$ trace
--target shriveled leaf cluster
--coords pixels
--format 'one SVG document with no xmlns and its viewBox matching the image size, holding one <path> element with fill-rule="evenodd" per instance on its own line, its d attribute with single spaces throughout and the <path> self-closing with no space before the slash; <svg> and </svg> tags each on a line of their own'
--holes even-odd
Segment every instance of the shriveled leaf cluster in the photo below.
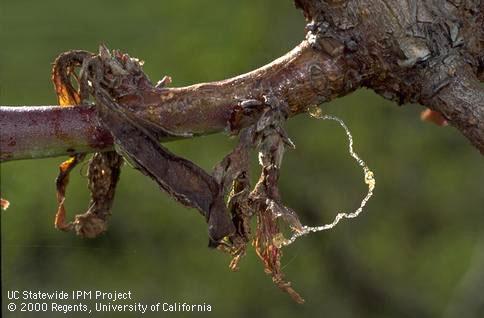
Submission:
<svg viewBox="0 0 484 318">
<path fill-rule="evenodd" d="M 69 174 L 75 166 L 85 158 L 85 154 L 76 154 L 60 165 L 60 171 L 57 181 L 57 197 L 59 205 L 55 222 L 57 229 L 72 230 L 84 237 L 94 237 L 105 231 L 122 165 L 124 160 L 153 180 L 167 193 L 185 206 L 195 208 L 204 216 L 208 225 L 209 245 L 231 254 L 233 258 L 230 264 L 231 270 L 237 270 L 240 259 L 246 252 L 249 242 L 253 245 L 257 254 L 263 262 L 266 273 L 272 276 L 274 283 L 299 303 L 305 302 L 285 279 L 281 269 L 282 247 L 290 242 L 282 234 L 280 223 L 285 223 L 297 238 L 314 229 L 302 225 L 296 213 L 283 204 L 278 188 L 278 181 L 285 149 L 295 147 L 282 127 L 290 111 L 288 106 L 280 102 L 273 92 L 267 92 L 262 99 L 240 100 L 228 124 L 229 132 L 239 135 L 239 144 L 215 168 L 211 175 L 192 162 L 170 152 L 158 142 L 160 136 L 178 135 L 154 122 L 148 121 L 135 114 L 124 102 L 143 101 L 143 92 L 162 90 L 171 78 L 166 77 L 156 85 L 152 84 L 141 68 L 142 62 L 118 51 L 111 52 L 102 45 L 98 54 L 81 51 L 70 51 L 59 56 L 53 67 L 53 80 L 61 105 L 95 104 L 98 123 L 112 134 L 116 151 L 94 154 L 89 162 L 88 181 L 91 198 L 87 212 L 76 216 L 73 222 L 66 222 L 66 213 L 64 205 Z M 253 149 L 258 152 L 261 171 L 258 182 L 252 187 L 250 183 L 249 152 Z M 255 117 L 255 123 L 244 128 L 246 122 Z M 251 221 L 255 216 L 256 222 L 255 232 L 251 227 Z M 77 89 L 72 83 L 77 82 Z"/>
</svg>

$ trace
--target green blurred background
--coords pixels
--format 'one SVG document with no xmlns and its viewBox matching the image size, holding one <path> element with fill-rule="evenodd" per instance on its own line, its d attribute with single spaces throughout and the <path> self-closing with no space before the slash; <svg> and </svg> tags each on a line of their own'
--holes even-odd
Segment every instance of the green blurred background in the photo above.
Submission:
<svg viewBox="0 0 484 318">
<path fill-rule="evenodd" d="M 363 215 L 356 220 L 343 222 L 335 229 L 300 239 L 284 251 L 283 266 L 288 278 L 307 301 L 299 306 L 274 286 L 251 248 L 241 263 L 240 272 L 232 273 L 228 268 L 229 256 L 207 248 L 207 228 L 199 213 L 180 206 L 159 190 L 156 184 L 130 167 L 123 169 L 109 230 L 105 235 L 93 240 L 82 239 L 53 229 L 56 206 L 54 181 L 61 158 L 9 162 L 1 165 L 1 193 L 11 201 L 11 207 L 1 215 L 3 317 L 39 317 L 43 314 L 14 314 L 6 311 L 6 290 L 131 290 L 135 300 L 144 303 L 168 302 L 207 303 L 214 309 L 209 313 L 162 313 L 161 316 L 268 317 L 481 317 L 484 310 L 484 212 L 484 159 L 453 127 L 442 128 L 419 121 L 420 106 L 410 105 L 399 107 L 367 90 L 360 91 L 325 105 L 323 111 L 343 117 L 354 134 L 357 150 L 375 172 L 377 188 Z M 57 103 L 50 79 L 51 63 L 59 53 L 71 49 L 97 50 L 99 42 L 146 60 L 145 70 L 154 82 L 167 73 L 173 77 L 173 86 L 224 79 L 259 67 L 282 55 L 300 42 L 304 35 L 304 19 L 291 0 L 197 1 L 41 1 L 1 0 L 0 105 L 47 105 Z M 361 171 L 346 152 L 347 144 L 344 133 L 336 123 L 316 120 L 301 115 L 288 121 L 287 129 L 298 148 L 285 156 L 280 188 L 285 202 L 297 211 L 304 223 L 317 224 L 330 221 L 338 211 L 355 209 L 366 191 Z M 220 134 L 166 144 L 171 150 L 194 161 L 209 170 L 235 145 L 235 140 Z M 68 189 L 67 209 L 70 217 L 85 210 L 89 199 L 85 178 L 76 169 Z M 82 317 L 86 315 L 43 313 L 45 317 Z M 96 317 L 135 317 L 129 314 L 92 314 Z"/>
</svg>

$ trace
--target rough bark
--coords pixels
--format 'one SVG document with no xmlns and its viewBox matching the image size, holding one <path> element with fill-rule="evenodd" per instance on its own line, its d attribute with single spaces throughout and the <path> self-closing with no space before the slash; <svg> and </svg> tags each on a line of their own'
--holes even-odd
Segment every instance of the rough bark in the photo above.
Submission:
<svg viewBox="0 0 484 318">
<path fill-rule="evenodd" d="M 449 122 L 463 133 L 480 152 L 484 154 L 484 107 L 483 88 L 477 84 L 478 78 L 482 79 L 484 55 L 484 11 L 484 2 L 476 0 L 445 1 L 429 0 L 424 1 L 412 0 L 329 0 L 325 1 L 297 0 L 296 4 L 303 9 L 308 22 L 308 38 L 314 46 L 328 53 L 355 63 L 357 72 L 362 78 L 362 85 L 371 88 L 381 95 L 400 104 L 412 102 L 422 104 L 441 113 Z"/>
</svg>

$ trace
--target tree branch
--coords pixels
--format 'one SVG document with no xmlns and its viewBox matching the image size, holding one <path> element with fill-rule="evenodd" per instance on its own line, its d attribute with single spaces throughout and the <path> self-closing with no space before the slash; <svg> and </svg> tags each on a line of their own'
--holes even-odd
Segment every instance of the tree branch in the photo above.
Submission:
<svg viewBox="0 0 484 318">
<path fill-rule="evenodd" d="M 80 152 L 88 152 L 112 149 L 113 140 L 109 132 L 102 128 L 95 125 L 95 112 L 94 107 L 85 106 L 73 107 L 49 106 L 30 106 L 14 107 L 0 106 L 0 121 L 2 126 L 0 138 L 1 161 L 21 159 L 49 157 Z"/>
<path fill-rule="evenodd" d="M 291 116 L 305 111 L 308 106 L 325 102 L 364 86 L 397 103 L 419 102 L 440 112 L 484 154 L 484 127 L 483 92 L 478 82 L 483 80 L 484 59 L 483 55 L 484 33 L 482 26 L 484 19 L 483 1 L 443 1 L 441 6 L 436 1 L 400 0 L 391 1 L 371 0 L 342 0 L 334 1 L 312 0 L 295 0 L 296 6 L 302 9 L 308 22 L 306 40 L 284 56 L 257 70 L 228 80 L 177 88 L 157 88 L 147 82 L 141 85 L 138 92 L 132 92 L 118 100 L 136 118 L 163 128 L 176 135 L 193 136 L 228 130 L 237 130 L 254 122 L 258 114 L 254 101 L 263 102 L 267 94 L 276 97 L 279 104 L 288 104 Z M 78 152 L 100 151 L 111 149 L 112 139 L 107 131 L 96 125 L 95 107 L 78 106 L 74 109 L 23 107 L 16 109 L 0 106 L 0 119 L 2 126 L 0 161 L 63 155 Z M 160 136 L 162 142 L 174 137 Z"/>
<path fill-rule="evenodd" d="M 0 107 L 0 161 L 80 154 L 62 164 L 57 182 L 59 209 L 57 220 L 63 220 L 65 192 L 69 173 L 83 153 L 112 150 L 114 135 L 118 153 L 111 153 L 115 160 L 105 153 L 97 154 L 98 160 L 89 163 L 91 169 L 90 186 L 92 201 L 104 210 L 93 210 L 91 205 L 86 215 L 97 222 L 99 215 L 108 216 L 121 161 L 120 154 L 136 168 L 157 182 L 163 190 L 187 206 L 199 208 L 209 225 L 210 244 L 228 250 L 234 257 L 231 267 L 235 268 L 249 241 L 250 218 L 256 215 L 258 223 L 254 245 L 274 283 L 299 302 L 303 301 L 284 278 L 280 268 L 280 233 L 276 218 L 295 218 L 293 211 L 282 205 L 277 186 L 283 150 L 290 143 L 282 127 L 287 115 L 292 116 L 307 110 L 309 106 L 325 102 L 361 87 L 368 87 L 383 96 L 400 104 L 417 101 L 441 113 L 456 127 L 484 154 L 484 92 L 478 81 L 483 79 L 483 2 L 472 0 L 453 1 L 415 0 L 296 0 L 296 6 L 302 9 L 308 22 L 306 40 L 284 56 L 257 70 L 227 80 L 178 88 L 165 88 L 165 80 L 154 86 L 142 71 L 139 61 L 117 51 L 111 53 L 103 46 L 98 55 L 83 51 L 67 52 L 56 59 L 53 75 L 61 105 L 77 104 L 92 97 L 98 105 L 13 107 Z M 222 161 L 213 175 L 164 149 L 156 142 L 223 131 L 238 133 L 240 129 L 255 123 L 254 127 L 245 131 L 250 136 Z M 261 155 L 262 175 L 252 192 L 247 179 L 249 148 L 255 148 Z M 368 177 L 365 165 L 365 182 L 369 185 L 371 193 L 374 180 Z M 70 77 L 75 77 L 79 84 L 78 92 L 72 86 Z M 102 167 L 115 168 L 114 179 Z M 86 228 L 97 225 L 92 221 L 80 225 Z M 226 211 L 226 196 L 230 215 Z M 73 71 L 80 67 L 79 76 Z"/>
<path fill-rule="evenodd" d="M 438 111 L 454 126 L 460 130 L 484 156 L 484 89 L 468 65 L 457 60 L 452 63 L 444 64 L 429 76 L 427 83 L 423 88 L 424 93 L 420 102 L 434 110 Z M 442 74 L 447 75 L 442 78 Z"/>
<path fill-rule="evenodd" d="M 199 84 L 180 88 L 153 88 L 150 84 L 134 98 L 131 94 L 122 102 L 135 116 L 160 126 L 171 132 L 178 134 L 202 135 L 227 130 L 236 130 L 254 122 L 257 117 L 250 105 L 244 101 L 257 100 L 262 101 L 265 95 L 270 94 L 288 104 L 292 115 L 305 111 L 308 106 L 321 103 L 346 94 L 359 86 L 358 80 L 346 75 L 349 67 L 343 59 L 334 59 L 312 48 L 306 41 L 301 44 L 285 55 L 269 64 L 249 73 L 225 80 L 216 82 Z M 112 138 L 106 130 L 96 124 L 95 115 L 96 109 L 92 106 L 81 105 L 74 107 L 46 106 L 22 107 L 0 107 L 0 121 L 2 125 L 2 132 L 0 140 L 1 161 L 59 156 L 80 152 L 104 151 L 112 149 Z M 162 136 L 160 141 L 171 140 L 172 136 Z"/>
</svg>

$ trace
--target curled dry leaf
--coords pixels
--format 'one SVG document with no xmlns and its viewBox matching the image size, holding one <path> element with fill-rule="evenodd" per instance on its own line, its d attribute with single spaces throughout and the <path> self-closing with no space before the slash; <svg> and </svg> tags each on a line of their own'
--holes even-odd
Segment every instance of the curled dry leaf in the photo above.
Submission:
<svg viewBox="0 0 484 318">
<path fill-rule="evenodd" d="M 448 123 L 445 117 L 440 112 L 431 110 L 432 109 L 427 108 L 426 110 L 422 111 L 420 117 L 422 121 L 431 122 L 439 126 L 446 126 L 449 124 Z"/>
<path fill-rule="evenodd" d="M 351 135 L 342 121 L 331 116 L 321 117 L 336 120 L 345 128 L 350 142 L 349 151 L 365 172 L 365 181 L 369 186 L 369 191 L 358 210 L 353 213 L 339 213 L 333 224 L 316 227 L 303 226 L 295 212 L 283 204 L 279 193 L 278 182 L 283 156 L 286 149 L 295 147 L 283 127 L 289 111 L 288 106 L 279 102 L 283 98 L 277 98 L 272 94 L 265 95 L 263 101 L 251 99 L 240 102 L 228 122 L 230 133 L 239 135 L 239 144 L 215 167 L 212 176 L 193 163 L 170 152 L 159 144 L 158 137 L 176 135 L 158 124 L 144 120 L 133 113 L 128 104 L 134 101 L 143 102 L 143 92 L 161 88 L 172 80 L 167 77 L 154 87 L 142 70 L 140 61 L 118 51 L 111 52 L 102 45 L 98 55 L 80 51 L 62 54 L 56 61 L 53 72 L 53 80 L 61 104 L 68 105 L 87 103 L 90 96 L 95 101 L 99 125 L 104 126 L 113 136 L 116 152 L 96 153 L 89 163 L 89 187 L 91 194 L 91 201 L 87 212 L 76 217 L 74 222 L 66 224 L 64 202 L 70 171 L 84 158 L 84 154 L 76 154 L 61 165 L 57 184 L 59 208 L 56 219 L 56 227 L 63 229 L 74 229 L 78 235 L 93 237 L 106 230 L 106 221 L 110 212 L 123 158 L 134 167 L 153 180 L 172 197 L 186 206 L 198 209 L 208 222 L 209 245 L 230 253 L 233 257 L 229 268 L 237 270 L 240 259 L 245 253 L 250 240 L 263 264 L 265 272 L 271 276 L 274 283 L 299 303 L 305 302 L 285 278 L 281 268 L 282 248 L 304 234 L 333 227 L 341 218 L 357 217 L 371 195 L 375 184 L 372 172 L 353 150 Z M 259 180 L 251 192 L 249 169 L 249 153 L 251 149 L 257 149 L 262 170 Z M 280 227 L 281 221 L 287 225 L 293 233 L 292 239 L 285 239 Z M 251 220 L 255 215 L 257 223 L 255 234 L 251 233 Z M 79 88 L 75 90 L 71 82 L 71 76 L 78 80 Z M 255 118 L 257 122 L 247 128 L 242 128 Z M 81 67 L 78 76 L 75 71 L 76 67 Z M 181 136 L 191 136 L 189 131 Z"/>
<path fill-rule="evenodd" d="M 89 163 L 88 182 L 91 197 L 91 201 L 87 212 L 76 216 L 74 222 L 66 222 L 65 198 L 70 172 L 85 158 L 85 154 L 75 154 L 59 166 L 60 171 L 56 181 L 58 208 L 55 219 L 55 227 L 66 231 L 73 230 L 80 236 L 92 238 L 105 231 L 107 227 L 106 222 L 109 215 L 122 164 L 122 158 L 114 152 L 95 153 Z M 82 80 L 82 70 L 77 75 L 76 70 L 94 55 L 85 51 L 71 51 L 62 54 L 55 60 L 52 72 L 52 80 L 61 106 L 73 106 L 87 101 L 88 95 L 88 83 Z M 78 89 L 74 88 L 72 84 L 72 77 L 78 82 Z"/>
<path fill-rule="evenodd" d="M 84 160 L 86 154 L 77 154 L 60 164 L 59 169 L 59 173 L 56 179 L 56 183 L 58 207 L 57 210 L 54 223 L 56 228 L 61 230 L 68 231 L 72 229 L 72 224 L 66 222 L 65 198 L 67 186 L 69 182 L 69 177 L 70 173 L 78 164 Z"/>
<path fill-rule="evenodd" d="M 73 224 L 75 232 L 79 235 L 89 238 L 93 238 L 107 230 L 107 220 L 111 214 L 111 209 L 114 198 L 116 186 L 118 181 L 123 163 L 122 157 L 115 152 L 108 152 L 104 153 L 95 153 L 89 162 L 88 173 L 88 187 L 90 191 L 91 199 L 87 212 L 76 216 Z"/>
<path fill-rule="evenodd" d="M 267 111 L 263 115 L 260 120 L 256 125 L 255 135 L 254 138 L 256 147 L 259 152 L 259 162 L 262 167 L 262 172 L 258 182 L 251 193 L 249 199 L 257 217 L 257 225 L 256 234 L 253 243 L 257 254 L 264 263 L 265 272 L 271 275 L 274 283 L 282 290 L 288 293 L 292 299 L 299 303 L 304 303 L 304 299 L 292 288 L 291 283 L 285 280 L 284 275 L 281 269 L 281 259 L 283 254 L 280 245 L 278 245 L 278 240 L 282 235 L 281 231 L 276 221 L 278 217 L 282 215 L 284 220 L 290 219 L 283 214 L 289 213 L 290 209 L 284 207 L 281 200 L 278 188 L 279 173 L 285 148 L 289 145 L 293 148 L 293 144 L 289 139 L 282 126 L 286 118 L 283 105 L 277 105 L 271 104 Z M 301 225 L 295 213 L 290 213 L 290 218 L 294 224 Z M 275 211 L 275 206 L 284 208 L 280 208 Z"/>
<path fill-rule="evenodd" d="M 58 99 L 59 104 L 62 106 L 73 106 L 81 103 L 81 98 L 85 97 L 86 91 L 81 91 L 81 87 L 79 84 L 79 90 L 74 88 L 71 81 L 72 77 L 79 82 L 78 76 L 76 73 L 76 68 L 80 68 L 85 60 L 93 56 L 90 52 L 78 50 L 66 52 L 59 55 L 54 62 L 52 70 L 51 77 Z"/>
<path fill-rule="evenodd" d="M 256 234 L 253 243 L 257 254 L 263 262 L 266 273 L 272 276 L 273 282 L 282 290 L 288 293 L 292 299 L 299 303 L 304 303 L 304 299 L 292 288 L 291 283 L 285 280 L 284 275 L 281 269 L 281 259 L 283 255 L 281 247 L 276 243 L 281 235 L 281 231 L 276 221 L 277 217 L 272 211 L 268 204 L 274 200 L 278 200 L 277 181 L 279 172 L 275 165 L 264 167 L 259 181 L 251 195 L 251 199 L 257 216 L 257 225 Z"/>
<path fill-rule="evenodd" d="M 248 128 L 241 131 L 238 145 L 214 168 L 213 175 L 223 190 L 223 195 L 227 201 L 227 207 L 232 218 L 232 222 L 235 228 L 235 232 L 224 241 L 219 244 L 218 248 L 231 254 L 233 258 L 229 266 L 231 270 L 236 271 L 240 260 L 245 254 L 247 244 L 250 240 L 251 231 L 250 228 L 250 220 L 253 215 L 251 207 L 249 206 L 248 199 L 250 191 L 249 164 L 249 151 L 252 146 L 252 128 Z"/>
<path fill-rule="evenodd" d="M 247 243 L 252 239 L 257 254 L 263 262 L 266 273 L 272 276 L 273 282 L 282 290 L 286 292 L 298 303 L 305 302 L 302 298 L 285 279 L 281 269 L 282 250 L 278 241 L 282 235 L 276 220 L 281 216 L 294 228 L 302 227 L 294 211 L 284 206 L 281 202 L 277 184 L 284 151 L 287 146 L 294 147 L 284 130 L 282 125 L 286 118 L 285 105 L 275 105 L 275 98 L 266 97 L 264 101 L 265 106 L 256 124 L 241 131 L 239 145 L 217 165 L 214 171 L 214 175 L 223 187 L 228 198 L 228 207 L 237 232 L 219 247 L 234 256 L 229 266 L 232 270 L 236 270 L 241 257 L 245 254 Z M 248 155 L 250 147 L 259 150 L 259 161 L 262 167 L 262 171 L 259 181 L 250 192 Z M 250 219 L 256 215 L 257 223 L 255 236 L 251 238 Z M 244 110 L 237 109 L 238 114 L 243 114 Z M 245 103 L 250 107 L 253 103 Z M 257 107 L 261 104 L 256 102 Z"/>
<path fill-rule="evenodd" d="M 0 198 L 0 207 L 2 210 L 6 210 L 10 206 L 10 202 L 7 200 L 3 198 Z"/>
<path fill-rule="evenodd" d="M 178 201 L 187 206 L 198 209 L 205 217 L 208 223 L 210 241 L 214 244 L 235 231 L 224 205 L 222 190 L 214 178 L 192 162 L 175 155 L 160 145 L 156 137 L 158 133 L 171 134 L 167 130 L 147 123 L 132 114 L 116 100 L 122 95 L 125 99 L 130 94 L 136 95 L 146 87 L 149 81 L 141 69 L 139 61 L 117 51 L 112 54 L 104 47 L 100 47 L 100 54 L 86 62 L 83 68 L 83 74 L 91 84 L 89 90 L 97 105 L 100 124 L 107 128 L 114 137 L 116 148 L 133 166 L 152 179 L 164 190 Z"/>
<path fill-rule="evenodd" d="M 119 113 L 100 111 L 100 117 L 102 124 L 109 128 L 115 140 L 116 145 L 125 158 L 137 169 L 155 181 L 165 191 L 182 204 L 198 209 L 205 217 L 209 225 L 209 235 L 212 240 L 218 241 L 232 232 L 232 226 L 224 207 L 222 194 L 215 180 L 200 168 L 189 161 L 174 155 L 147 134 L 124 118 Z"/>
</svg>

